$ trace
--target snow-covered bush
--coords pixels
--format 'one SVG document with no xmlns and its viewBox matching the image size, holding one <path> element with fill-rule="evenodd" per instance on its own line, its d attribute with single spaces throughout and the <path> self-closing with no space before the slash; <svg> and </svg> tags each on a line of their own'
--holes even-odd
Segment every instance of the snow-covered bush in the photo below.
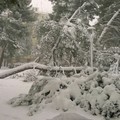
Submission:
<svg viewBox="0 0 120 120">
<path fill-rule="evenodd" d="M 85 111 L 90 111 L 93 115 L 97 115 L 100 114 L 106 118 L 107 119 L 114 117 L 120 117 L 120 84 L 120 80 L 119 75 L 113 75 L 107 72 L 98 72 L 98 69 L 94 72 L 92 72 L 90 68 L 84 70 L 79 74 L 68 78 L 64 76 L 60 77 L 61 78 L 45 77 L 41 78 L 37 77 L 37 79 L 33 84 L 28 94 L 26 95 L 21 95 L 18 97 L 12 99 L 8 102 L 14 106 L 24 105 L 28 105 L 30 106 L 29 115 L 33 115 L 33 113 L 44 108 L 46 105 L 50 103 L 58 110 L 60 109 L 64 111 L 68 111 L 74 107 L 78 106 L 82 107 Z"/>
<path fill-rule="evenodd" d="M 99 70 L 107 70 L 108 71 L 111 65 L 112 64 L 116 61 L 115 60 L 113 56 L 111 55 L 113 54 L 107 53 L 103 53 L 99 51 L 96 56 L 96 62 L 97 66 L 101 69 Z"/>
<path fill-rule="evenodd" d="M 104 73 L 98 73 L 97 77 L 95 79 L 95 77 L 90 81 L 84 82 L 84 84 L 82 84 L 82 95 L 80 101 L 80 106 L 84 108 L 86 111 L 89 110 L 90 110 L 92 114 L 96 115 L 100 114 L 104 116 L 104 117 L 110 119 L 108 118 L 115 117 L 120 117 L 120 91 L 118 85 L 116 84 L 119 80 L 120 82 L 119 76 L 113 76 L 106 72 L 102 72 Z M 89 87 L 88 85 L 89 83 Z"/>
</svg>

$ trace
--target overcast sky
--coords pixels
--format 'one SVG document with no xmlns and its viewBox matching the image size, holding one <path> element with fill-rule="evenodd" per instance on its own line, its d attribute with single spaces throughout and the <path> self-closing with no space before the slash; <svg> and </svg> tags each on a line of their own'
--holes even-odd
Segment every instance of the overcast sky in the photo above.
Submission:
<svg viewBox="0 0 120 120">
<path fill-rule="evenodd" d="M 50 1 L 46 0 L 32 0 L 32 1 L 31 5 L 32 3 L 33 7 L 39 8 L 37 9 L 41 12 L 47 13 L 51 13 L 52 11 L 52 5 Z"/>
</svg>

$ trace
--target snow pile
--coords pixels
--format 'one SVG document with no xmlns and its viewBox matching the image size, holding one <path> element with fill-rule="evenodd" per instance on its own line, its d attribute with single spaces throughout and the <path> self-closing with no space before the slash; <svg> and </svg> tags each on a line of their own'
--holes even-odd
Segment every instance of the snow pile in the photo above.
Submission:
<svg viewBox="0 0 120 120">
<path fill-rule="evenodd" d="M 9 103 L 13 105 L 13 106 L 26 105 L 30 105 L 29 113 L 27 114 L 32 115 L 33 115 L 35 111 L 41 110 L 48 104 L 50 103 L 55 106 L 56 109 L 59 110 L 67 111 L 77 106 L 83 107 L 85 111 L 90 111 L 93 115 L 97 115 L 100 114 L 106 118 L 120 117 L 120 80 L 119 75 L 114 75 L 110 74 L 107 72 L 97 72 L 99 71 L 92 72 L 91 69 L 86 69 L 88 70 L 84 70 L 79 74 L 72 77 L 68 78 L 64 76 L 59 78 L 47 77 L 39 78 L 38 76 L 37 79 L 33 84 L 28 94 L 19 96 L 10 100 Z"/>
</svg>

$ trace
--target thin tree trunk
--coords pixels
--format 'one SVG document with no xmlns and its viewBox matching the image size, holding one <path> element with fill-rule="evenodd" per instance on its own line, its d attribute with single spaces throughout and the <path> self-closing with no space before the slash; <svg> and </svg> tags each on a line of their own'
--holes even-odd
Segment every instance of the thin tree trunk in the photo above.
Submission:
<svg viewBox="0 0 120 120">
<path fill-rule="evenodd" d="M 3 61 L 4 57 L 4 54 L 6 46 L 5 46 L 1 49 L 0 62 L 0 69 L 2 66 Z"/>
<path fill-rule="evenodd" d="M 107 31 L 109 26 L 110 26 L 113 21 L 118 15 L 120 11 L 120 8 L 112 17 L 108 22 L 106 26 L 103 30 L 101 34 L 98 39 L 97 43 L 99 44 L 102 39 Z"/>
<path fill-rule="evenodd" d="M 58 47 L 58 46 L 60 42 L 60 36 L 59 36 L 53 48 L 52 49 L 51 56 L 50 57 L 50 61 L 53 63 L 51 64 L 55 66 L 56 62 L 55 52 L 57 47 Z"/>
<path fill-rule="evenodd" d="M 56 66 L 56 60 L 55 49 L 52 51 L 51 62 L 52 64 L 50 65 Z"/>
</svg>

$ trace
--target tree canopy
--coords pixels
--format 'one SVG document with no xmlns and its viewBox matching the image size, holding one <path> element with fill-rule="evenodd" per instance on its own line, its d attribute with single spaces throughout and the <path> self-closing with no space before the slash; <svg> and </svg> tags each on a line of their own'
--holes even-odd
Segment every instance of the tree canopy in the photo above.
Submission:
<svg viewBox="0 0 120 120">
<path fill-rule="evenodd" d="M 44 58 L 47 64 L 48 64 L 52 54 L 56 58 L 52 58 L 53 62 L 58 63 L 57 61 L 64 61 L 62 65 L 68 64 L 66 65 L 78 65 L 82 64 L 82 65 L 86 63 L 86 61 L 89 61 L 90 55 L 90 39 L 91 31 L 89 28 L 91 27 L 89 23 L 90 21 L 94 20 L 97 15 L 97 22 L 94 26 L 94 43 L 93 47 L 94 51 L 97 51 L 97 46 L 101 46 L 101 49 L 105 49 L 116 46 L 119 46 L 120 29 L 119 28 L 119 15 L 120 17 L 119 11 L 118 13 L 114 19 L 113 18 L 116 13 L 119 9 L 120 4 L 119 0 L 112 1 L 106 0 L 100 1 L 102 0 L 58 0 L 49 0 L 52 2 L 53 6 L 53 12 L 54 13 L 50 14 L 50 19 L 46 21 L 42 22 L 40 21 L 37 25 L 37 33 L 39 42 L 41 47 L 40 47 L 39 51 L 42 51 L 41 53 L 39 52 L 40 56 L 41 54 L 46 58 Z M 55 51 L 52 53 L 49 53 L 50 49 L 51 50 Z M 94 52 L 95 56 L 98 54 Z M 61 65 L 62 64 L 60 62 L 59 65 Z M 99 40 L 99 44 L 97 44 L 98 42 Z M 101 33 L 104 32 L 104 34 Z M 41 61 L 43 61 L 42 58 Z"/>
</svg>

